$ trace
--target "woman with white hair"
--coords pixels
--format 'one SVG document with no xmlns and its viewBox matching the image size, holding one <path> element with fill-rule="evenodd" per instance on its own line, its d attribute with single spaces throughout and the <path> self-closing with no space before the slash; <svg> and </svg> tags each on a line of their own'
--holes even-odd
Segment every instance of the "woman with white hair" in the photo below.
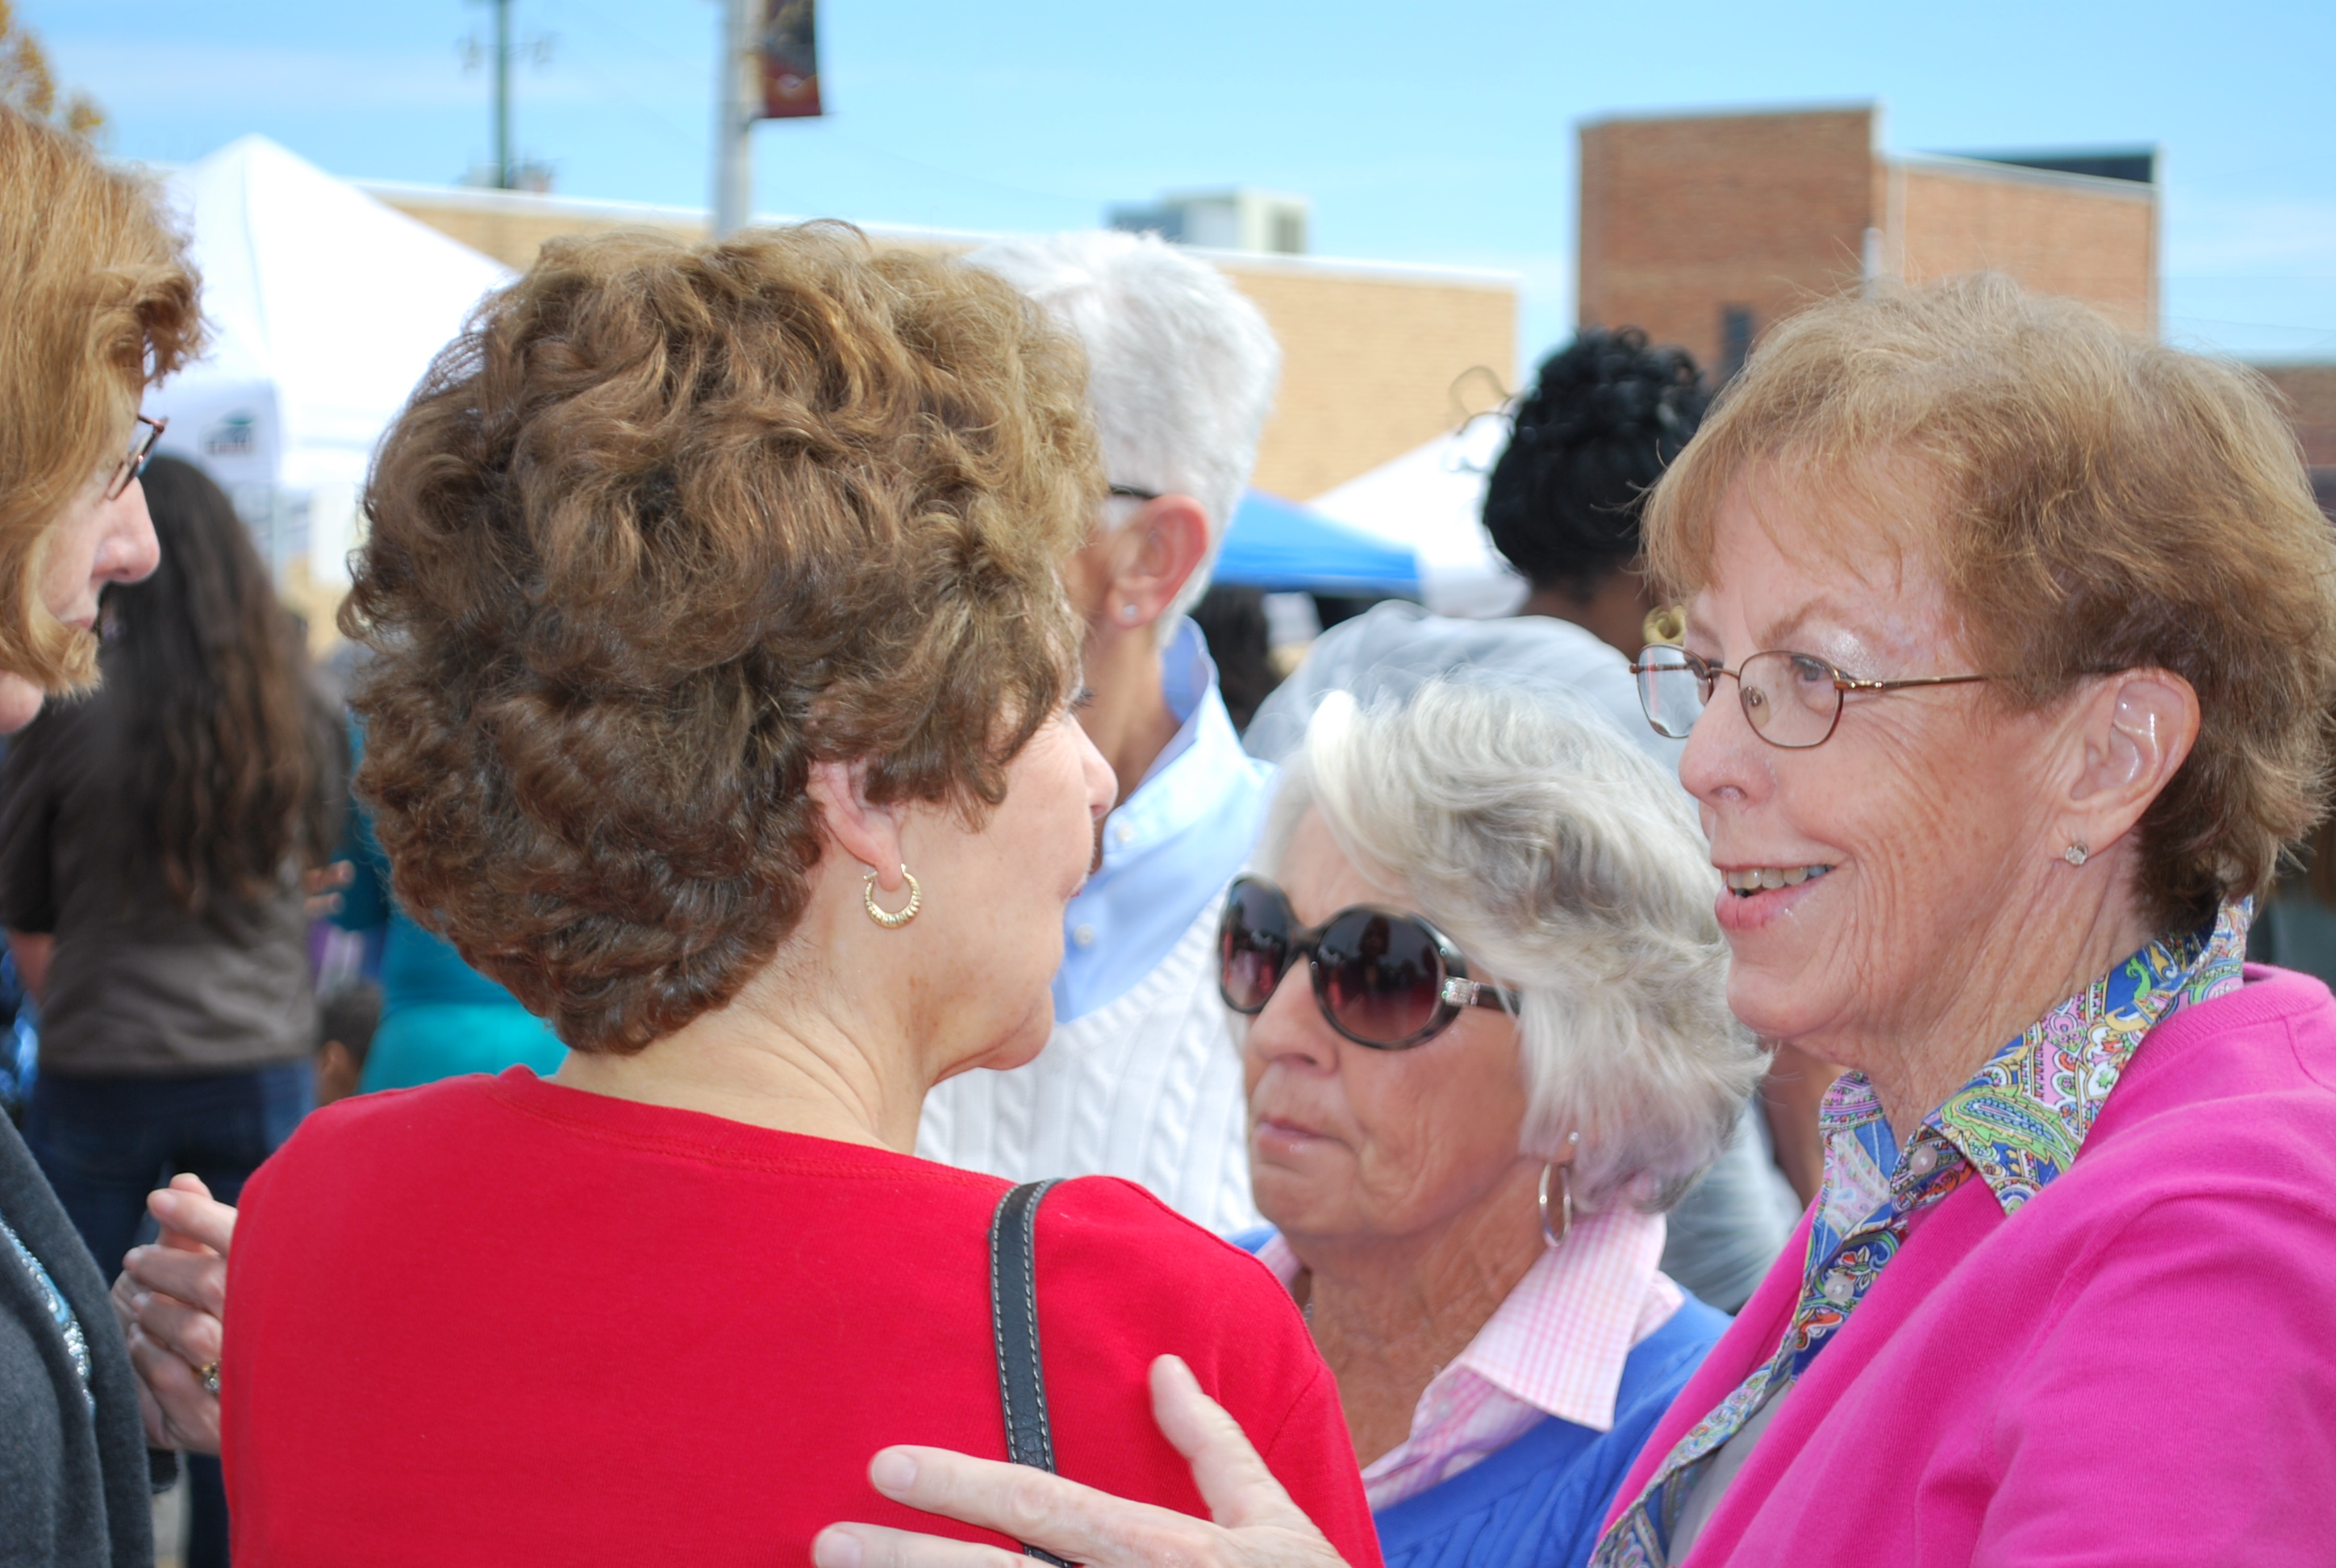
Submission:
<svg viewBox="0 0 2336 1568">
<path fill-rule="evenodd" d="M 1640 1444 L 1728 1322 L 1660 1272 L 1667 1208 L 1721 1151 L 1761 1062 L 1726 1004 L 1727 956 L 1712 908 L 1717 884 L 1683 797 L 1609 726 L 1513 687 L 1432 684 L 1404 704 L 1363 709 L 1337 693 L 1318 712 L 1276 799 L 1255 874 L 1233 883 L 1219 940 L 1223 999 L 1242 1015 L 1255 1200 L 1278 1229 L 1245 1238 L 1291 1290 L 1336 1379 L 1388 1565 L 1580 1562 Z"/>
</svg>

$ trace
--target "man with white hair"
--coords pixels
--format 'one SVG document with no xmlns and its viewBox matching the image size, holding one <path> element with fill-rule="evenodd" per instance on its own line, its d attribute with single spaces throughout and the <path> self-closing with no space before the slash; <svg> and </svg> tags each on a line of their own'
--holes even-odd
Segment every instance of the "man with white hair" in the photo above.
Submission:
<svg viewBox="0 0 2336 1568">
<path fill-rule="evenodd" d="M 1218 692 L 1215 668 L 1187 610 L 1199 598 L 1249 475 L 1278 378 L 1280 353 L 1260 313 L 1216 269 L 1148 236 L 1090 230 L 992 244 L 968 258 L 1009 280 L 1082 339 L 1089 362 L 1089 394 L 1110 488 L 1091 539 L 1065 573 L 1074 604 L 1085 618 L 1088 701 L 1078 716 L 1119 777 L 1120 799 L 1101 828 L 1099 867 L 1066 911 L 1065 959 L 1054 983 L 1056 1031 L 1037 1060 L 1007 1072 L 976 1070 L 939 1085 L 926 1100 L 918 1154 L 1016 1180 L 1103 1174 L 1132 1178 L 1193 1221 L 1222 1233 L 1258 1222 L 1250 1191 L 1241 1064 L 1215 983 L 1214 934 L 1222 891 L 1247 861 L 1261 823 L 1275 770 L 1246 755 Z"/>
</svg>

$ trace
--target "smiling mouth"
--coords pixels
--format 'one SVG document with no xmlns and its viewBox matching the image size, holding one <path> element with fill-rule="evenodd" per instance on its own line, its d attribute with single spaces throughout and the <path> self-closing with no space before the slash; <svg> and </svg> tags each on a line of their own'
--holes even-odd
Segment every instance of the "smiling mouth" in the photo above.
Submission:
<svg viewBox="0 0 2336 1568">
<path fill-rule="evenodd" d="M 1728 871 L 1723 874 L 1726 887 L 1739 898 L 1748 898 L 1762 891 L 1794 886 L 1822 877 L 1832 870 L 1832 866 L 1818 864 L 1785 868 L 1767 867 Z"/>
</svg>

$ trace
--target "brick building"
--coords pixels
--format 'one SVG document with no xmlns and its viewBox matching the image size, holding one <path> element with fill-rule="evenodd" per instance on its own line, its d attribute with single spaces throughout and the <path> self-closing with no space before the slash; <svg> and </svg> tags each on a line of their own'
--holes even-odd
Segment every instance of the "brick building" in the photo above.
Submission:
<svg viewBox="0 0 2336 1568">
<path fill-rule="evenodd" d="M 2308 464 L 2318 470 L 2336 471 L 2336 364 L 2270 364 L 2257 367 L 2277 388 L 2294 424 Z"/>
<path fill-rule="evenodd" d="M 1284 349 L 1284 368 L 1276 410 L 1264 433 L 1254 478 L 1259 487 L 1299 499 L 1314 497 L 1447 433 L 1458 421 L 1454 388 L 1473 372 L 1489 370 L 1502 385 L 1514 385 L 1518 282 L 1509 274 L 1223 250 L 1202 250 L 1264 313 Z M 659 229 L 694 241 L 706 232 L 704 209 L 602 202 L 471 188 L 358 182 L 378 200 L 517 269 L 528 267 L 546 239 L 628 227 Z M 970 249 L 990 235 L 869 229 L 881 243 L 945 251 Z"/>
<path fill-rule="evenodd" d="M 1878 276 L 1914 280 L 1991 267 L 2035 288 L 2088 299 L 2127 326 L 2154 333 L 2157 324 L 2157 193 L 2153 151 L 1963 157 L 1884 154 L 1876 150 L 1877 108 L 1869 104 L 1800 111 L 1599 120 L 1581 126 L 1579 317 L 1585 325 L 1640 326 L 1659 343 L 1680 344 L 1721 375 L 1732 374 L 1764 327 L 1811 300 Z"/>
<path fill-rule="evenodd" d="M 2315 493 L 2323 510 L 2336 520 L 2336 364 L 2292 363 L 2259 365 L 2258 370 L 2272 383 L 2294 426 L 2313 482 Z"/>
</svg>

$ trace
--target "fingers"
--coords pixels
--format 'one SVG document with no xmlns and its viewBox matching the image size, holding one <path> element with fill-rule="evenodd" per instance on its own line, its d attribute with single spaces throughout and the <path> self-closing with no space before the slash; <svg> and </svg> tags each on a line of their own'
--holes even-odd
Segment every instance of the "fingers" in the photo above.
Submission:
<svg viewBox="0 0 2336 1568">
<path fill-rule="evenodd" d="M 145 1441 L 150 1448 L 169 1448 L 175 1446 L 161 1409 L 142 1376 L 137 1375 L 135 1359 L 133 1354 L 133 1385 L 136 1388 Z M 126 1341 L 135 1333 L 134 1325 L 124 1331 Z"/>
<path fill-rule="evenodd" d="M 828 1527 L 813 1540 L 812 1554 L 815 1568 L 1028 1568 L 1030 1558 L 990 1545 L 861 1524 L 840 1524 Z"/>
<path fill-rule="evenodd" d="M 220 1359 L 223 1344 L 223 1323 L 216 1314 L 190 1306 L 177 1297 L 141 1291 L 132 1300 L 138 1329 L 151 1341 L 185 1360 L 191 1367 L 202 1367 Z"/>
<path fill-rule="evenodd" d="M 1215 1526 L 1167 1509 L 1120 1499 L 1032 1467 L 975 1458 L 940 1449 L 899 1446 L 881 1451 L 869 1466 L 871 1481 L 881 1494 L 911 1507 L 987 1528 L 1093 1568 L 1149 1568 L 1164 1563 L 1198 1564 L 1232 1556 L 1221 1549 L 1225 1533 Z"/>
<path fill-rule="evenodd" d="M 171 1186 L 149 1193 L 148 1208 L 164 1232 L 163 1245 L 185 1249 L 206 1245 L 224 1256 L 229 1251 L 236 1218 L 236 1210 L 213 1199 L 199 1178 L 183 1173 L 172 1179 Z"/>
<path fill-rule="evenodd" d="M 1195 1484 L 1217 1524 L 1231 1528 L 1266 1524 L 1315 1534 L 1314 1527 L 1287 1495 L 1234 1420 L 1202 1391 L 1186 1364 L 1174 1356 L 1162 1356 L 1153 1362 L 1150 1378 L 1155 1419 L 1166 1438 L 1190 1464 Z"/>
<path fill-rule="evenodd" d="M 211 1251 L 192 1251 L 162 1245 L 150 1245 L 132 1249 L 124 1261 L 124 1279 L 131 1284 L 133 1293 L 154 1293 L 169 1296 L 215 1316 L 224 1311 L 228 1268 L 227 1261 Z"/>
<path fill-rule="evenodd" d="M 151 1399 L 159 1413 L 165 1446 L 216 1456 L 219 1451 L 218 1398 L 204 1389 L 191 1365 L 157 1342 L 141 1330 L 132 1330 L 129 1342 L 131 1362 L 145 1398 Z"/>
<path fill-rule="evenodd" d="M 354 881 L 355 868 L 351 862 L 339 861 L 324 867 L 310 869 L 303 873 L 304 911 L 310 920 L 319 920 L 338 912 L 345 902 L 338 891 L 348 886 Z"/>
</svg>

